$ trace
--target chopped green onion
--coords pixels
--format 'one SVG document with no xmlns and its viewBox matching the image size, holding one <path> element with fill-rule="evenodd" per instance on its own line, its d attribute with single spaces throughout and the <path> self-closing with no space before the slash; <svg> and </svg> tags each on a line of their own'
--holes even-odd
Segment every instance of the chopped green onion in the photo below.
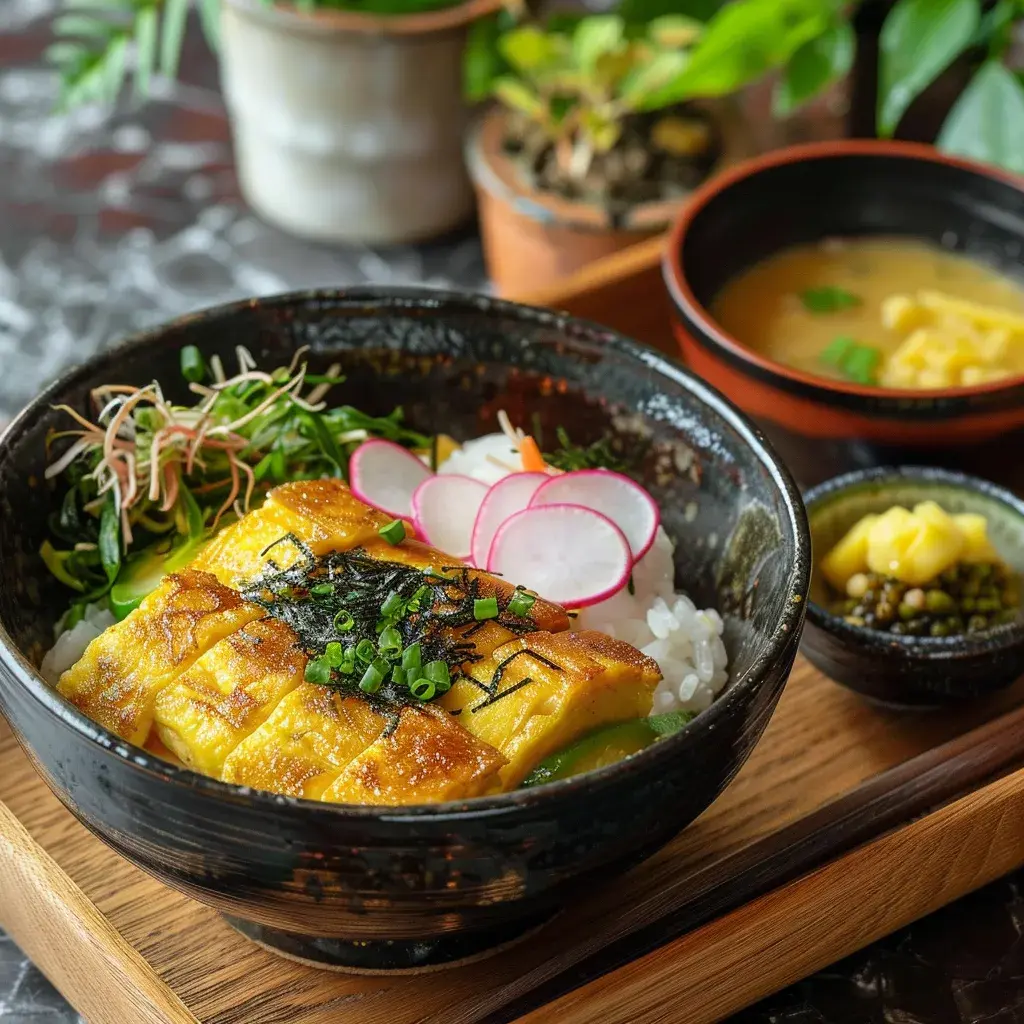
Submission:
<svg viewBox="0 0 1024 1024">
<path fill-rule="evenodd" d="M 498 602 L 496 597 L 488 597 L 490 598 L 474 599 L 474 618 L 478 621 L 482 621 L 498 617 L 499 611 Z"/>
<path fill-rule="evenodd" d="M 386 617 L 401 617 L 405 611 L 405 603 L 399 592 L 391 591 L 381 606 L 380 610 L 382 615 Z"/>
<path fill-rule="evenodd" d="M 355 649 L 356 658 L 363 663 L 368 664 L 374 660 L 377 652 L 374 643 L 368 639 L 364 639 L 359 641 Z"/>
<path fill-rule="evenodd" d="M 512 614 L 521 617 L 527 617 L 529 613 L 536 601 L 536 596 L 520 589 L 517 589 L 514 594 L 507 607 L 507 611 Z"/>
<path fill-rule="evenodd" d="M 859 297 L 839 287 L 833 286 L 824 286 L 808 289 L 800 293 L 800 298 L 806 310 L 812 313 L 819 314 L 833 313 L 859 306 L 862 301 Z"/>
<path fill-rule="evenodd" d="M 407 605 L 408 609 L 415 612 L 425 608 L 429 608 L 432 603 L 432 593 L 430 587 L 426 586 L 422 586 L 416 590 L 413 596 L 409 601 Z"/>
<path fill-rule="evenodd" d="M 359 686 L 362 691 L 369 694 L 376 693 L 380 688 L 383 678 L 382 673 L 373 665 L 369 665 L 360 680 Z"/>
<path fill-rule="evenodd" d="M 329 642 L 326 646 L 323 657 L 332 668 L 337 668 L 342 665 L 344 658 L 344 651 L 341 644 L 336 642 Z"/>
<path fill-rule="evenodd" d="M 450 684 L 450 671 L 447 664 L 442 660 L 436 660 L 428 663 L 423 669 L 423 674 L 430 680 L 435 683 L 441 682 Z"/>
<path fill-rule="evenodd" d="M 317 658 L 308 661 L 305 669 L 304 676 L 305 680 L 310 683 L 320 685 L 325 685 L 330 682 L 331 676 L 331 666 L 325 658 Z"/>
<path fill-rule="evenodd" d="M 451 681 L 436 680 L 432 680 L 435 685 L 437 695 L 442 695 L 448 692 L 451 688 Z"/>
<path fill-rule="evenodd" d="M 334 593 L 334 586 L 330 583 L 320 583 L 311 588 L 310 593 L 318 597 L 328 596 Z"/>
<path fill-rule="evenodd" d="M 344 675 L 352 675 L 356 669 L 356 656 L 354 647 L 347 647 L 344 652 L 342 661 L 337 670 Z"/>
<path fill-rule="evenodd" d="M 380 535 L 392 545 L 399 545 L 406 537 L 406 532 L 404 524 L 401 520 L 396 519 L 387 524 L 378 531 Z"/>
<path fill-rule="evenodd" d="M 341 633 L 350 631 L 354 625 L 354 618 L 347 609 L 341 609 L 336 614 L 333 622 L 333 626 L 336 631 Z"/>
<path fill-rule="evenodd" d="M 421 645 L 417 642 L 408 647 L 402 652 L 401 665 L 404 670 L 409 670 L 421 668 L 422 660 Z"/>
<path fill-rule="evenodd" d="M 378 642 L 378 649 L 383 656 L 395 661 L 402 656 L 403 640 L 399 631 L 390 625 L 381 632 Z"/>
<path fill-rule="evenodd" d="M 387 660 L 381 657 L 376 657 L 371 663 L 371 667 L 375 668 L 380 673 L 382 680 L 386 678 L 391 671 L 391 665 Z"/>
<path fill-rule="evenodd" d="M 188 345 L 181 349 L 180 360 L 182 376 L 190 383 L 201 383 L 205 378 L 207 374 L 206 366 L 199 348 L 193 345 Z"/>
<path fill-rule="evenodd" d="M 431 700 L 436 694 L 436 686 L 434 682 L 426 678 L 419 678 L 410 684 L 410 690 L 413 696 L 424 702 Z"/>
<path fill-rule="evenodd" d="M 396 665 L 391 668 L 391 678 L 394 684 L 398 686 L 403 686 L 407 684 L 407 671 L 399 665 Z"/>
</svg>

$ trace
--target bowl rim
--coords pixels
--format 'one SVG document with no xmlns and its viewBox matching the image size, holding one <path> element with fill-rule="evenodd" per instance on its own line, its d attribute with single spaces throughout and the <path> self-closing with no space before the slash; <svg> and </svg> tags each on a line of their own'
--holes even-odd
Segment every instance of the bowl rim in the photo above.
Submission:
<svg viewBox="0 0 1024 1024">
<path fill-rule="evenodd" d="M 799 641 L 807 604 L 811 570 L 810 532 L 800 492 L 792 476 L 761 431 L 728 399 L 676 360 L 598 324 L 553 311 L 478 294 L 417 287 L 362 287 L 300 290 L 213 306 L 132 334 L 64 374 L 27 404 L 0 433 L 0 465 L 45 408 L 67 389 L 83 383 L 104 367 L 165 340 L 167 336 L 198 322 L 223 321 L 258 306 L 299 310 L 308 305 L 358 309 L 363 315 L 434 314 L 444 310 L 479 315 L 494 315 L 564 332 L 573 339 L 607 346 L 645 371 L 678 384 L 723 420 L 752 450 L 779 492 L 794 541 L 794 555 L 783 588 L 789 595 L 780 618 L 764 646 L 743 675 L 731 682 L 718 699 L 680 732 L 634 755 L 651 766 L 670 760 L 695 729 L 714 728 L 729 703 L 757 690 Z M 591 787 L 604 788 L 633 760 L 622 761 L 565 780 L 470 800 L 396 806 L 327 803 L 238 786 L 178 766 L 125 741 L 88 717 L 49 686 L 0 622 L 0 662 L 26 694 L 66 726 L 136 770 L 205 796 L 268 808 L 286 806 L 330 817 L 396 822 L 493 816 L 569 798 Z"/>
<path fill-rule="evenodd" d="M 793 145 L 749 159 L 717 175 L 695 190 L 670 229 L 662 261 L 663 278 L 675 307 L 711 341 L 743 364 L 818 393 L 819 400 L 827 400 L 829 395 L 839 394 L 863 398 L 933 403 L 937 400 L 954 400 L 997 393 L 1024 386 L 1024 373 L 993 382 L 937 389 L 887 388 L 875 385 L 862 385 L 807 373 L 771 359 L 742 343 L 722 328 L 693 293 L 683 267 L 682 252 L 687 233 L 711 201 L 731 188 L 766 171 L 796 163 L 864 156 L 925 162 L 953 167 L 1009 186 L 1024 195 L 1024 177 L 999 168 L 941 152 L 927 144 L 890 140 L 847 139 Z"/>
<path fill-rule="evenodd" d="M 996 654 L 1024 644 L 1024 618 L 975 635 L 963 634 L 950 637 L 923 637 L 901 636 L 850 624 L 814 601 L 809 591 L 807 602 L 807 618 L 812 625 L 861 648 L 884 643 L 889 654 L 916 660 L 956 660 Z M 982 495 L 1010 509 L 1020 521 L 1024 534 L 1024 501 L 1008 490 L 982 478 L 957 471 L 925 466 L 903 465 L 874 467 L 852 471 L 832 478 L 808 490 L 804 496 L 809 528 L 815 506 L 823 505 L 858 486 L 875 482 L 897 484 L 902 481 L 947 487 Z"/>
</svg>

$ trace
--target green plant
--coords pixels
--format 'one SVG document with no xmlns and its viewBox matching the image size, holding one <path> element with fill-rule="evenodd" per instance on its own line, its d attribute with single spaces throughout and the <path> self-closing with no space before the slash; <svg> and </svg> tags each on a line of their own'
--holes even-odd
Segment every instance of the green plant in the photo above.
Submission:
<svg viewBox="0 0 1024 1024">
<path fill-rule="evenodd" d="M 147 97 L 154 73 L 171 78 L 176 76 L 188 16 L 193 0 L 62 0 L 63 13 L 53 22 L 55 41 L 47 51 L 48 60 L 59 70 L 61 81 L 59 109 L 66 110 L 90 101 L 111 105 L 116 99 L 131 77 L 137 99 Z M 299 10 L 340 9 L 385 16 L 417 13 L 456 5 L 463 0 L 291 0 Z M 221 0 L 194 0 L 206 38 L 212 48 L 218 47 Z M 270 6 L 275 0 L 261 0 Z"/>
<path fill-rule="evenodd" d="M 654 19 L 639 32 L 628 32 L 625 20 L 617 14 L 555 20 L 546 27 L 531 24 L 514 27 L 500 36 L 497 49 L 501 60 L 491 66 L 489 79 L 468 83 L 473 99 L 491 95 L 510 108 L 518 111 L 542 128 L 570 177 L 584 178 L 595 154 L 610 151 L 620 139 L 624 118 L 641 110 L 654 109 L 649 98 L 676 75 L 686 62 L 688 50 L 702 33 L 703 25 L 683 15 L 667 15 Z M 466 64 L 472 66 L 472 45 Z"/>
<path fill-rule="evenodd" d="M 623 0 L 617 14 L 551 18 L 545 26 L 482 22 L 475 27 L 465 59 L 466 96 L 475 101 L 492 96 L 541 127 L 571 167 L 584 174 L 592 156 L 612 149 L 620 138 L 625 120 L 632 115 L 669 108 L 687 100 L 729 94 L 772 70 L 789 64 L 776 101 L 779 111 L 788 112 L 803 102 L 813 83 L 816 90 L 848 69 L 853 55 L 853 37 L 838 0 L 734 0 L 725 4 L 711 0 Z M 827 62 L 827 76 L 819 70 Z"/>
<path fill-rule="evenodd" d="M 879 135 L 892 136 L 910 103 L 958 58 L 965 54 L 977 55 L 979 66 L 945 121 L 937 142 L 945 151 L 1024 172 L 1024 85 L 1020 73 L 1014 73 L 1004 64 L 1010 48 L 1014 26 L 1024 18 L 1024 0 L 999 0 L 983 11 L 981 0 L 898 0 L 884 23 L 880 40 L 880 67 L 877 121 Z"/>
</svg>

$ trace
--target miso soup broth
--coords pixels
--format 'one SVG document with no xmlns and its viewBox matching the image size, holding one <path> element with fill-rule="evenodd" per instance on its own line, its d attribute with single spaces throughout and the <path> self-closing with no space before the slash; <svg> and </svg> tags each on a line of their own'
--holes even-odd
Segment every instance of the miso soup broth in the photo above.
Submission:
<svg viewBox="0 0 1024 1024">
<path fill-rule="evenodd" d="M 751 267 L 726 284 L 710 306 L 715 320 L 738 341 L 775 361 L 808 373 L 868 385 L 898 388 L 940 388 L 975 385 L 1024 373 L 1024 286 L 992 268 L 927 243 L 904 238 L 876 237 L 825 241 L 786 249 Z"/>
</svg>

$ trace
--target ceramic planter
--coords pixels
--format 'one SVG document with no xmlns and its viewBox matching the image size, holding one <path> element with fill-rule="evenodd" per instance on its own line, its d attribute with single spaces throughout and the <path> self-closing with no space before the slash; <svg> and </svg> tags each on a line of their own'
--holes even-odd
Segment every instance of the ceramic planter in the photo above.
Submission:
<svg viewBox="0 0 1024 1024">
<path fill-rule="evenodd" d="M 289 7 L 265 5 L 258 0 L 225 0 L 222 19 L 221 71 L 224 96 L 231 116 L 241 190 L 255 211 L 267 221 L 303 237 L 324 241 L 384 244 L 414 241 L 450 230 L 471 215 L 474 196 L 465 172 L 462 149 L 466 120 L 461 78 L 462 54 L 470 22 L 498 7 L 500 0 L 472 0 L 457 7 L 424 14 L 384 18 L 339 11 L 302 14 Z"/>
</svg>

